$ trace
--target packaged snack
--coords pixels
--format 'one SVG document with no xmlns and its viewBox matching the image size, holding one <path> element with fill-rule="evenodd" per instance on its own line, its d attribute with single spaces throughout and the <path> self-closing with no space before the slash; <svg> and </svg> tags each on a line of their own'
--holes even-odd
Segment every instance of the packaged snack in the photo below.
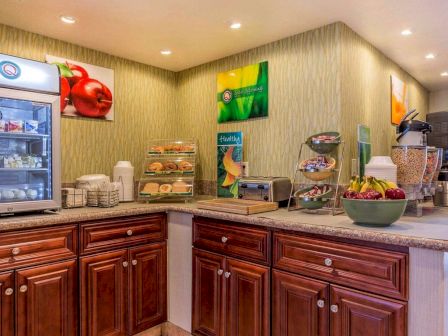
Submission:
<svg viewBox="0 0 448 336">
<path fill-rule="evenodd" d="M 39 123 L 37 120 L 26 120 L 24 129 L 25 133 L 37 134 L 38 133 L 38 129 Z"/>
<path fill-rule="evenodd" d="M 14 132 L 18 133 L 19 132 L 23 132 L 23 121 L 19 120 L 9 120 L 7 124 L 7 131 L 10 132 Z"/>
<path fill-rule="evenodd" d="M 7 124 L 5 120 L 1 119 L 0 120 L 0 132 L 6 132 L 7 130 L 6 125 L 7 127 Z"/>
</svg>

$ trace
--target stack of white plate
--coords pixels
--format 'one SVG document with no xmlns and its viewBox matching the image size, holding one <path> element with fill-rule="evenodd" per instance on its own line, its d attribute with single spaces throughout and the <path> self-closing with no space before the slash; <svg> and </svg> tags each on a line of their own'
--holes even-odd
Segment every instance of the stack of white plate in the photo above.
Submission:
<svg viewBox="0 0 448 336">
<path fill-rule="evenodd" d="M 397 183 L 397 166 L 393 163 L 391 158 L 388 156 L 373 156 L 365 167 L 365 176 L 372 176 L 377 178 L 382 179 L 396 183 Z"/>
<path fill-rule="evenodd" d="M 113 181 L 120 183 L 119 192 L 119 202 L 134 201 L 134 168 L 130 161 L 118 161 L 116 165 L 114 166 L 113 171 Z"/>
</svg>

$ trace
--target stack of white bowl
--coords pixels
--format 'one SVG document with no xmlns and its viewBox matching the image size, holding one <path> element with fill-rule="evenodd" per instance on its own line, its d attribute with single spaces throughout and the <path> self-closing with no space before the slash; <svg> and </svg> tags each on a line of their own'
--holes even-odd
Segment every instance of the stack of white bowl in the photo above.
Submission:
<svg viewBox="0 0 448 336">
<path fill-rule="evenodd" d="M 372 176 L 377 178 L 382 179 L 396 183 L 397 183 L 397 167 L 389 156 L 373 156 L 365 167 L 365 176 Z"/>
<path fill-rule="evenodd" d="M 113 182 L 120 182 L 119 195 L 119 201 L 121 202 L 134 201 L 134 168 L 130 161 L 118 161 L 116 165 L 114 166 L 113 171 Z"/>
</svg>

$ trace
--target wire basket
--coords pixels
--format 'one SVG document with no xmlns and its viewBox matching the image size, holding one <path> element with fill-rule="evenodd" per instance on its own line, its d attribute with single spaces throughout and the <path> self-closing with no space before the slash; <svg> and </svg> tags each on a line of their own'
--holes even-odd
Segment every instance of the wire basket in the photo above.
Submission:
<svg viewBox="0 0 448 336">
<path fill-rule="evenodd" d="M 102 207 L 104 208 L 117 206 L 119 202 L 119 192 L 118 190 L 110 191 L 95 191 L 89 190 L 87 193 L 87 206 L 96 207 Z"/>
<path fill-rule="evenodd" d="M 74 208 L 83 207 L 87 205 L 87 190 L 83 189 L 67 188 L 63 188 L 62 191 L 62 208 L 67 209 Z"/>
</svg>

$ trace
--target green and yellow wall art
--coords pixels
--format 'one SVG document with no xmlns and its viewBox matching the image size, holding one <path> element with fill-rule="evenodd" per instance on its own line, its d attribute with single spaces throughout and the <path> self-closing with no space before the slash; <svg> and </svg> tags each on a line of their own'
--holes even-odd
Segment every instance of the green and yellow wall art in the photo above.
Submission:
<svg viewBox="0 0 448 336">
<path fill-rule="evenodd" d="M 234 121 L 243 121 L 253 118 L 268 117 L 268 61 L 250 65 L 229 71 L 218 73 L 217 78 L 218 123 Z"/>
</svg>

